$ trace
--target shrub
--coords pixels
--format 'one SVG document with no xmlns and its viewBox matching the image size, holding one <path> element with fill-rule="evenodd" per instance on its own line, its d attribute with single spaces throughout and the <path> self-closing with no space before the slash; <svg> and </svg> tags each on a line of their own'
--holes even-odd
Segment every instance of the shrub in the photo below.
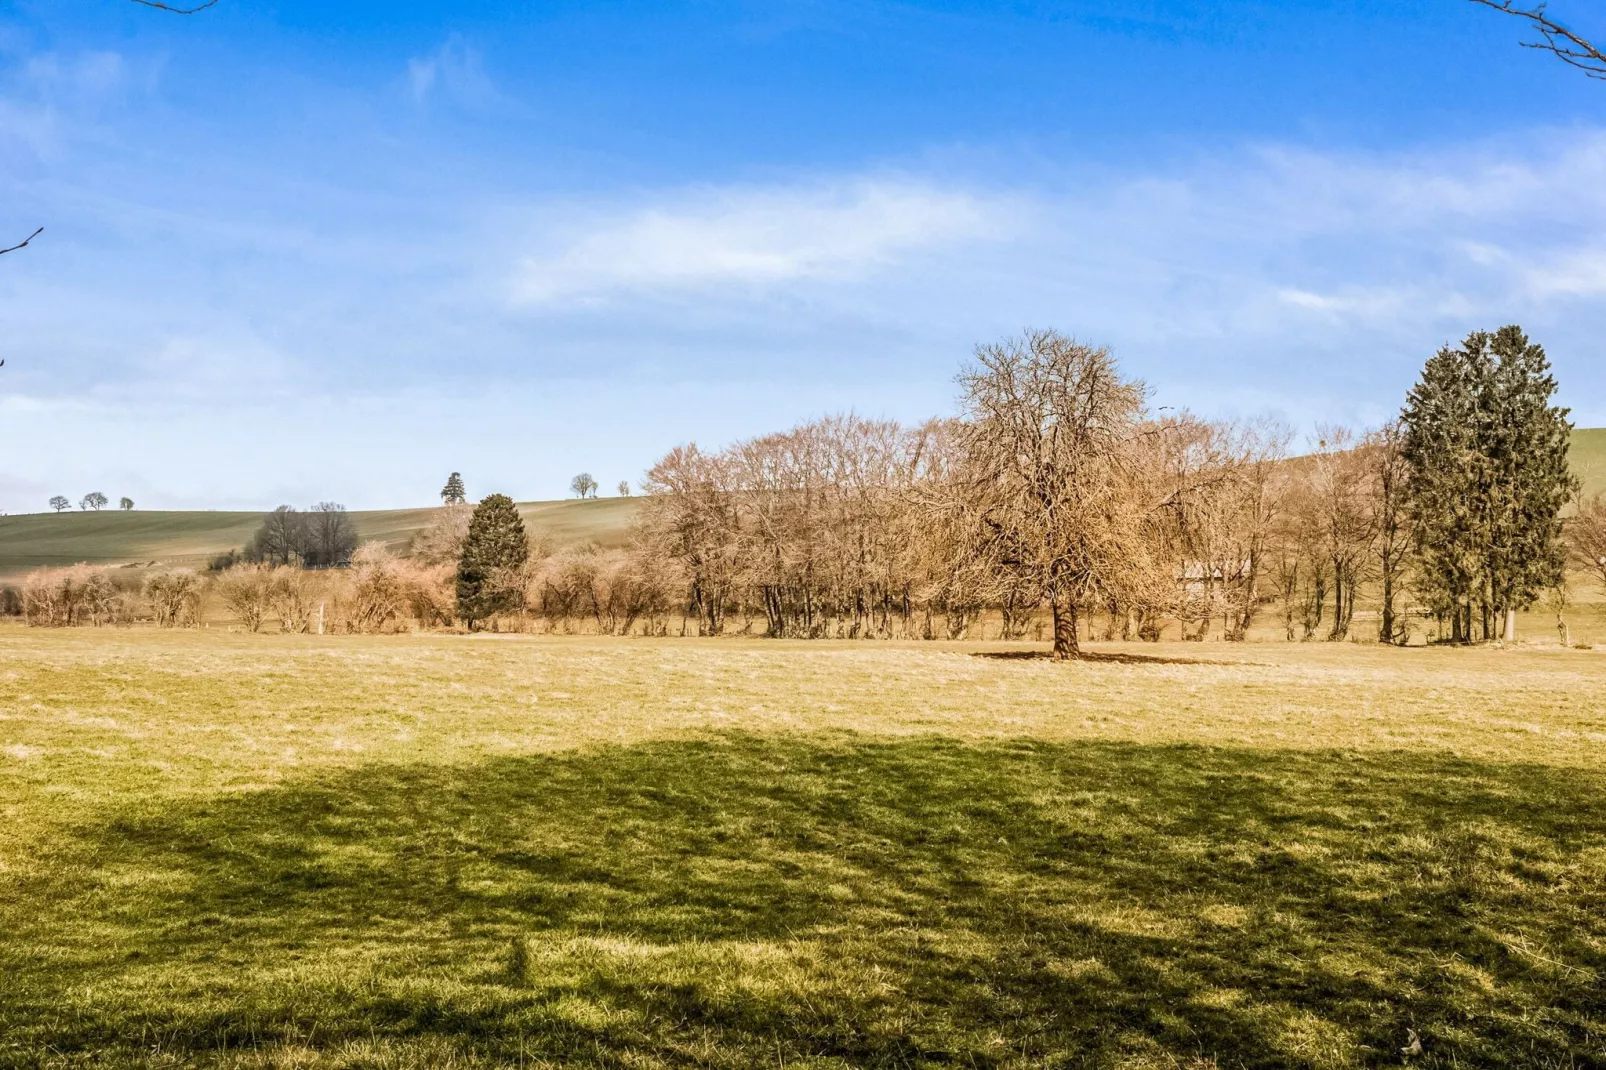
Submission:
<svg viewBox="0 0 1606 1070">
<path fill-rule="evenodd" d="M 217 589 L 226 606 L 237 616 L 250 632 L 254 633 L 260 630 L 272 607 L 273 581 L 271 570 L 262 565 L 236 564 L 224 571 L 217 583 Z"/>
<path fill-rule="evenodd" d="M 302 635 L 312 629 L 314 593 L 309 576 L 299 568 L 282 565 L 272 570 L 268 586 L 270 608 L 279 621 L 283 632 Z"/>
<path fill-rule="evenodd" d="M 414 536 L 407 555 L 421 564 L 432 566 L 447 564 L 455 565 L 461 557 L 473 510 L 464 504 L 450 504 L 435 514 L 428 525 Z"/>
<path fill-rule="evenodd" d="M 345 613 L 347 627 L 357 632 L 374 633 L 383 631 L 387 625 L 401 617 L 409 607 L 408 581 L 399 564 L 382 542 L 370 541 L 359 548 L 352 557 L 352 581 Z"/>
<path fill-rule="evenodd" d="M 81 564 L 66 568 L 37 570 L 25 579 L 20 598 L 22 613 L 29 625 L 63 627 L 85 624 L 101 625 L 112 623 L 126 617 L 126 606 L 119 592 L 104 570 Z"/>
<path fill-rule="evenodd" d="M 151 606 L 157 625 L 164 627 L 183 627 L 196 625 L 199 621 L 202 592 L 201 580 L 193 571 L 186 569 L 151 574 L 144 582 L 144 593 Z"/>
</svg>

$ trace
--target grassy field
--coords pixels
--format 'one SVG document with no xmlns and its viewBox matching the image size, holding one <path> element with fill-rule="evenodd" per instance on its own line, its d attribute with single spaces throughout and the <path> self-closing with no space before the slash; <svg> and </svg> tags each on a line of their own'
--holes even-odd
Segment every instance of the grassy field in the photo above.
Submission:
<svg viewBox="0 0 1606 1070">
<path fill-rule="evenodd" d="M 194 567 L 231 548 L 242 547 L 261 523 L 262 513 L 213 511 L 71 511 L 60 514 L 27 514 L 0 518 L 0 579 L 13 579 L 36 567 L 76 564 L 153 564 Z M 627 498 L 520 503 L 519 508 L 529 529 L 547 533 L 559 544 L 593 541 L 604 546 L 622 545 L 638 500 Z M 427 524 L 436 509 L 354 511 L 352 515 L 361 539 L 378 539 L 400 550 Z"/>
<path fill-rule="evenodd" d="M 1414 1030 L 1420 1066 L 1599 1067 L 1606 1058 L 1606 653 L 1555 650 L 1383 649 L 1350 645 L 1096 646 L 1096 661 L 1060 666 L 999 646 L 414 636 L 378 639 L 0 628 L 0 1066 L 613 1066 L 1349 1067 L 1395 1065 Z"/>
</svg>

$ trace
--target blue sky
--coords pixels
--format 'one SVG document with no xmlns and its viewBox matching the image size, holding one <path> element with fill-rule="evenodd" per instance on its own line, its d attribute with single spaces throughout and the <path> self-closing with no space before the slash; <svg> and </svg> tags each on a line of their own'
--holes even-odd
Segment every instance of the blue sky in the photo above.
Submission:
<svg viewBox="0 0 1606 1070">
<path fill-rule="evenodd" d="M 54 493 L 132 495 L 143 507 L 263 507 L 333 498 L 355 508 L 427 504 L 453 469 L 474 494 L 557 497 L 581 468 L 610 488 L 680 441 L 716 444 L 841 409 L 911 420 L 952 409 L 954 371 L 976 342 L 1043 325 L 1107 344 L 1168 403 L 1216 415 L 1373 424 L 1390 414 L 1432 349 L 1473 329 L 1518 321 L 1547 346 L 1579 423 L 1606 425 L 1606 87 L 1519 45 L 1521 25 L 1465 1 L 1325 3 L 586 3 L 227 0 L 182 18 L 117 0 L 0 0 L 0 239 L 47 229 L 30 249 L 0 257 L 0 510 L 35 511 Z M 1606 7 L 1596 0 L 1555 0 L 1552 13 L 1606 38 Z"/>
</svg>

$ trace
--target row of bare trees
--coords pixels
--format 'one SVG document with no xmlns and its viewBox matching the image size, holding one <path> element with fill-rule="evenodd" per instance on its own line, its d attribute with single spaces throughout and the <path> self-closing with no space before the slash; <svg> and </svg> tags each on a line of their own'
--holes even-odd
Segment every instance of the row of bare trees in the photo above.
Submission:
<svg viewBox="0 0 1606 1070">
<path fill-rule="evenodd" d="M 718 634 L 760 619 L 768 636 L 960 636 L 987 613 L 1005 637 L 1021 637 L 1046 605 L 1057 657 L 1073 656 L 1101 617 L 1103 636 L 1155 639 L 1174 626 L 1182 638 L 1243 640 L 1264 613 L 1275 613 L 1277 629 L 1288 639 L 1349 639 L 1364 605 L 1382 642 L 1407 642 L 1412 618 L 1440 614 L 1418 559 L 1404 429 L 1398 422 L 1358 436 L 1343 427 L 1321 427 L 1312 441 L 1296 443 L 1289 429 L 1270 422 L 1212 422 L 1185 413 L 1153 414 L 1143 384 L 1123 377 L 1109 352 L 1048 331 L 982 347 L 961 375 L 961 416 L 911 427 L 849 415 L 827 418 L 708 453 L 691 444 L 672 450 L 649 471 L 636 549 L 645 571 L 677 585 L 684 611 L 702 634 Z M 1580 548 L 1606 504 L 1581 511 L 1572 541 Z M 1580 562 L 1606 562 L 1606 533 L 1595 550 L 1577 549 Z"/>
</svg>

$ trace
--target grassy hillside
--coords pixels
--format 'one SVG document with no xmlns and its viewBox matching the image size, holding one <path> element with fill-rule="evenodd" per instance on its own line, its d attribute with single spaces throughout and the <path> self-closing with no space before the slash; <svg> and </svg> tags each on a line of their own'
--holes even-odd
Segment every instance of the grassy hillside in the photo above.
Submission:
<svg viewBox="0 0 1606 1070">
<path fill-rule="evenodd" d="M 34 568 L 77 563 L 199 565 L 215 554 L 244 545 L 261 521 L 261 512 L 190 511 L 78 512 L 0 517 L 0 577 L 13 577 Z M 604 546 L 622 544 L 638 500 L 625 498 L 521 503 L 519 507 L 529 529 L 547 533 L 560 544 L 594 541 Z M 352 514 L 361 539 L 377 539 L 401 549 L 437 510 L 425 509 L 358 511 Z"/>
<path fill-rule="evenodd" d="M 1606 428 L 1578 429 L 1573 433 L 1569 455 L 1569 463 L 1574 472 L 1583 482 L 1585 496 L 1606 492 Z"/>
</svg>

